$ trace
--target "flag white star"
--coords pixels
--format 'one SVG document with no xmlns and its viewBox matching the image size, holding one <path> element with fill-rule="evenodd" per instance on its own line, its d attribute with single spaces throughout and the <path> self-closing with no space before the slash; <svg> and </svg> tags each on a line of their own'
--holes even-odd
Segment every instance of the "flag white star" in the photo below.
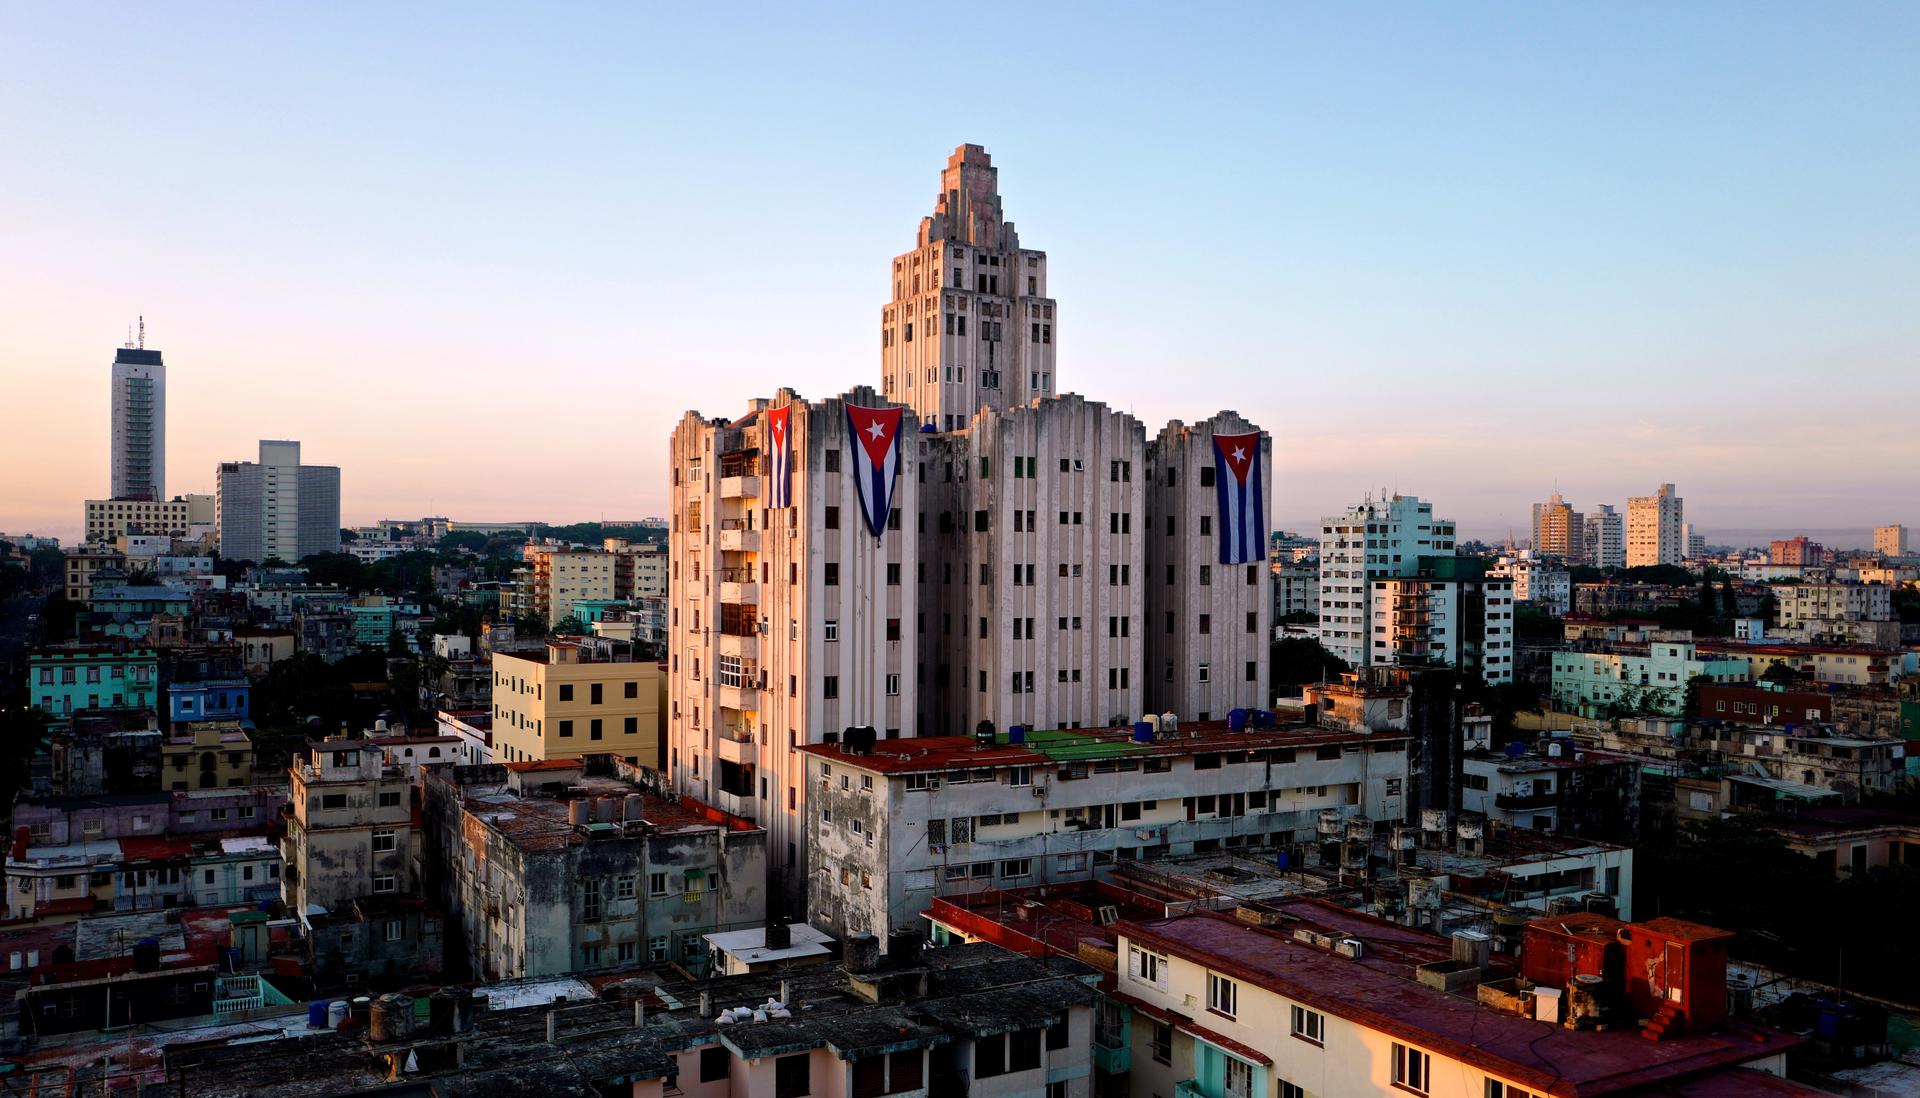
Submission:
<svg viewBox="0 0 1920 1098">
<path fill-rule="evenodd" d="M 1243 447 L 1236 447 L 1232 454 L 1233 460 L 1237 463 L 1243 462 L 1246 457 L 1246 452 Z"/>
<path fill-rule="evenodd" d="M 876 440 L 882 436 L 884 430 L 880 422 L 877 419 L 871 422 L 867 432 Z"/>
</svg>

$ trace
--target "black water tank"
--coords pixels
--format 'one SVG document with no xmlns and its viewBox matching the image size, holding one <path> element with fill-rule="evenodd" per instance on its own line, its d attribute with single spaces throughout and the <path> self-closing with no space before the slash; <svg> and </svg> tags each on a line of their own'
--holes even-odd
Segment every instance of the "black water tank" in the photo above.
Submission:
<svg viewBox="0 0 1920 1098">
<path fill-rule="evenodd" d="M 764 944 L 766 949 L 790 949 L 792 942 L 791 925 L 783 921 L 777 921 L 766 926 Z"/>
<path fill-rule="evenodd" d="M 136 972 L 149 973 L 158 971 L 160 964 L 160 939 L 148 937 L 138 940 L 132 949 L 133 967 Z"/>
</svg>

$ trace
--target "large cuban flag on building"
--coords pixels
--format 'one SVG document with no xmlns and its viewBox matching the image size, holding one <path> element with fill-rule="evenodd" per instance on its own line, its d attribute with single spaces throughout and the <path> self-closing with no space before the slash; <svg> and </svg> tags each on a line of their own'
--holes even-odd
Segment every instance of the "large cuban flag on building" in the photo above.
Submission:
<svg viewBox="0 0 1920 1098">
<path fill-rule="evenodd" d="M 764 411 L 764 433 L 763 444 L 769 456 L 768 475 L 772 507 L 791 507 L 791 458 L 790 433 L 792 404 Z"/>
<path fill-rule="evenodd" d="M 903 407 L 879 409 L 847 404 L 846 411 L 849 434 L 858 442 L 853 448 L 852 470 L 868 528 L 877 539 L 883 535 L 891 509 L 891 499 L 899 462 L 900 444 L 899 437 L 903 419 Z"/>
<path fill-rule="evenodd" d="M 1260 460 L 1260 433 L 1252 432 L 1243 434 L 1214 434 L 1214 440 L 1220 529 L 1219 560 L 1222 564 L 1250 563 L 1262 559 L 1266 552 L 1267 526 Z"/>
</svg>

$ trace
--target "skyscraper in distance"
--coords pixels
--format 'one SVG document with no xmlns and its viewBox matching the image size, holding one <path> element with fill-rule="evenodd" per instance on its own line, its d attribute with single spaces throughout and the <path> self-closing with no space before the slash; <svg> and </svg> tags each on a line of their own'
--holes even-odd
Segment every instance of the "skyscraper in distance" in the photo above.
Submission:
<svg viewBox="0 0 1920 1098">
<path fill-rule="evenodd" d="M 144 333 L 139 345 L 118 348 L 111 370 L 111 413 L 110 494 L 112 498 L 156 501 L 165 499 L 165 410 L 166 380 L 161 351 L 144 348 Z"/>
<path fill-rule="evenodd" d="M 1601 504 L 1585 516 L 1583 523 L 1583 533 L 1585 545 L 1585 562 L 1599 568 L 1620 568 L 1625 566 L 1625 547 L 1624 516 L 1611 505 Z"/>
<path fill-rule="evenodd" d="M 273 558 L 292 564 L 310 555 L 340 550 L 340 468 L 301 464 L 299 441 L 260 440 L 258 462 L 225 462 L 218 467 L 215 509 L 220 554 L 227 559 L 260 562 Z"/>
<path fill-rule="evenodd" d="M 1577 563 L 1583 560 L 1585 549 L 1582 515 L 1565 502 L 1559 493 L 1555 493 L 1548 502 L 1533 504 L 1533 530 L 1531 547 L 1536 556 L 1555 557 L 1570 563 Z"/>
<path fill-rule="evenodd" d="M 1665 564 L 1680 565 L 1687 551 L 1682 499 L 1677 496 L 1673 483 L 1662 484 L 1653 496 L 1630 497 L 1628 503 L 1625 566 L 1634 567 Z"/>
</svg>

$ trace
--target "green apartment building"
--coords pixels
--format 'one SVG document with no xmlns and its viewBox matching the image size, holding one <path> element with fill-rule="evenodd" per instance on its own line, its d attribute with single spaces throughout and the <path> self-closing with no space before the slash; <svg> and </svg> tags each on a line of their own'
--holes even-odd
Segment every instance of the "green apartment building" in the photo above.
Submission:
<svg viewBox="0 0 1920 1098">
<path fill-rule="evenodd" d="M 1688 683 L 1694 676 L 1703 675 L 1716 682 L 1741 682 L 1747 679 L 1750 664 L 1742 659 L 1707 659 L 1699 657 L 1691 640 L 1655 641 L 1643 646 L 1611 646 L 1604 652 L 1556 652 L 1553 657 L 1551 692 L 1555 709 L 1588 717 L 1605 716 L 1614 705 L 1624 705 L 1635 712 L 1681 716 Z"/>
<path fill-rule="evenodd" d="M 114 707 L 156 708 L 159 663 L 154 648 L 91 644 L 81 644 L 38 649 L 28 657 L 28 681 L 30 704 L 63 721 L 80 709 Z"/>
</svg>

